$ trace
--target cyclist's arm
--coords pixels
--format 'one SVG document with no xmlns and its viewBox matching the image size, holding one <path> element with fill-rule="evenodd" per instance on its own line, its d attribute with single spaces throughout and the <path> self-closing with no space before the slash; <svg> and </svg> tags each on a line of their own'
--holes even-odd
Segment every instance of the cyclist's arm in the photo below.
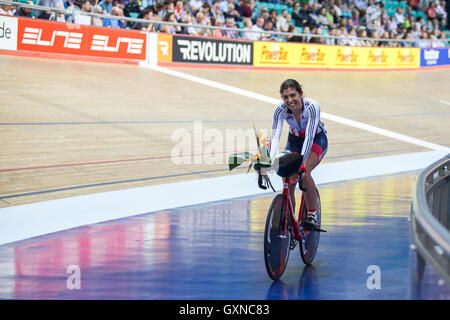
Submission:
<svg viewBox="0 0 450 320">
<path fill-rule="evenodd" d="M 269 147 L 269 151 L 270 159 L 274 159 L 278 149 L 279 142 L 282 132 L 283 123 L 282 110 L 281 108 L 277 107 L 275 110 L 274 114 L 272 128 L 272 132 Z"/>
<path fill-rule="evenodd" d="M 305 132 L 305 138 L 301 152 L 301 154 L 303 157 L 303 164 L 308 157 L 312 147 L 314 138 L 319 124 L 320 116 L 320 110 L 319 106 L 315 104 L 311 104 L 307 109 L 308 115 L 308 121 Z"/>
</svg>

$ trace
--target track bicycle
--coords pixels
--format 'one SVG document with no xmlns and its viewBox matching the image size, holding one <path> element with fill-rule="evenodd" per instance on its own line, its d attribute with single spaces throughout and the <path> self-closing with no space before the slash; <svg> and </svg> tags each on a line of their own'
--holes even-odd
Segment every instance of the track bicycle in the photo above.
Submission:
<svg viewBox="0 0 450 320">
<path fill-rule="evenodd" d="M 298 182 L 300 189 L 306 193 L 306 190 L 302 184 L 303 171 L 301 171 L 298 180 L 286 178 L 284 181 L 282 193 L 275 196 L 269 209 L 266 221 L 264 237 L 264 255 L 265 265 L 270 278 L 277 280 L 282 276 L 288 263 L 290 251 L 294 249 L 298 242 L 302 260 L 307 265 L 311 264 L 316 254 L 319 242 L 320 232 L 326 232 L 326 230 L 320 229 L 321 221 L 321 209 L 319 193 L 317 189 L 317 211 L 318 227 L 313 229 L 306 227 L 303 222 L 305 221 L 307 212 L 305 197 L 302 192 L 298 221 L 295 216 L 289 191 L 289 186 Z M 260 179 L 258 182 L 261 186 Z"/>
</svg>

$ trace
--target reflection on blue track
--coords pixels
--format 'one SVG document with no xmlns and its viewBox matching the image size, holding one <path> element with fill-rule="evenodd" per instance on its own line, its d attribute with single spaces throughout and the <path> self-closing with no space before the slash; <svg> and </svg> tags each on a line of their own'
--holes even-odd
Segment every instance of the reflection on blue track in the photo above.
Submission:
<svg viewBox="0 0 450 320">
<path fill-rule="evenodd" d="M 312 266 L 302 264 L 298 247 L 291 254 L 289 263 L 281 280 L 274 282 L 266 274 L 263 255 L 263 237 L 266 214 L 274 195 L 244 198 L 165 211 L 70 230 L 7 245 L 0 246 L 0 298 L 15 299 L 272 299 L 450 299 L 448 286 L 429 286 L 418 294 L 417 288 L 411 285 L 410 268 L 409 209 L 413 175 L 395 176 L 319 186 L 322 201 L 323 227 L 329 231 L 321 235 L 318 253 Z M 79 266 L 81 271 L 81 290 L 67 289 L 67 268 L 72 265 Z M 380 289 L 369 289 L 367 284 L 373 274 L 367 271 L 369 266 L 378 266 L 380 270 Z"/>
</svg>

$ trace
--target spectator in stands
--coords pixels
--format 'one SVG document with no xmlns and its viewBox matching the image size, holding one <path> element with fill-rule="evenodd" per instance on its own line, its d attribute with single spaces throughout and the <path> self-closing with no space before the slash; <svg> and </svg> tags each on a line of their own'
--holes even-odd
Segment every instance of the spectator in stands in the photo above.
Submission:
<svg viewBox="0 0 450 320">
<path fill-rule="evenodd" d="M 328 26 L 329 22 L 329 21 L 327 17 L 327 10 L 323 5 L 319 10 L 318 16 L 318 20 L 321 26 Z"/>
<path fill-rule="evenodd" d="M 425 12 L 428 19 L 431 20 L 435 18 L 436 18 L 435 5 L 433 1 L 430 1 L 428 4 L 428 6 Z"/>
<path fill-rule="evenodd" d="M 278 16 L 278 19 L 276 23 L 276 30 L 282 32 L 288 32 L 290 24 L 290 15 L 289 15 L 287 10 L 285 9 L 283 9 L 280 16 Z"/>
<path fill-rule="evenodd" d="M 157 28 L 156 27 L 153 23 L 136 22 L 132 27 L 132 29 L 148 32 L 155 32 Z M 155 15 L 153 11 L 149 6 L 142 11 L 142 19 L 149 20 L 157 20 L 157 18 L 153 16 Z"/>
<path fill-rule="evenodd" d="M 363 16 L 364 16 L 368 7 L 368 2 L 365 0 L 356 0 L 355 2 L 355 6 L 360 12 L 362 17 Z"/>
<path fill-rule="evenodd" d="M 288 32 L 292 34 L 287 36 L 286 37 L 286 41 L 289 42 L 302 42 L 302 37 L 297 34 L 296 32 L 296 28 L 294 25 L 290 24 L 288 28 Z"/>
<path fill-rule="evenodd" d="M 275 31 L 274 29 L 274 25 L 272 21 L 272 20 L 269 19 L 265 22 L 264 27 L 264 31 L 271 31 L 269 32 Z M 273 34 L 267 33 L 263 33 L 262 38 L 261 40 L 264 41 L 272 40 L 276 40 L 276 39 Z"/>
<path fill-rule="evenodd" d="M 412 47 L 414 46 L 414 42 L 411 40 L 414 40 L 412 36 L 411 32 L 407 31 L 404 36 L 403 39 L 407 41 L 403 41 L 402 44 L 403 47 Z"/>
<path fill-rule="evenodd" d="M 239 31 L 227 30 L 223 31 L 224 37 L 234 39 L 238 38 Z M 226 25 L 224 25 L 228 28 L 237 28 L 237 26 L 235 24 L 235 19 L 231 16 L 226 19 Z"/>
<path fill-rule="evenodd" d="M 32 11 L 33 9 L 26 8 L 22 7 L 20 7 L 16 10 L 15 14 L 16 16 L 25 17 L 32 17 Z M 34 2 L 30 0 L 26 2 L 27 4 L 34 5 Z"/>
<path fill-rule="evenodd" d="M 413 10 L 420 10 L 420 0 L 409 0 L 407 1 L 409 6 L 411 6 Z"/>
<path fill-rule="evenodd" d="M 12 10 L 11 11 L 11 6 L 7 5 L 0 4 L 0 14 L 5 15 L 13 16 L 14 14 Z"/>
<path fill-rule="evenodd" d="M 241 17 L 244 18 L 252 18 L 252 16 L 253 10 L 255 6 L 253 2 L 253 0 L 244 0 L 242 1 L 241 10 Z"/>
<path fill-rule="evenodd" d="M 311 37 L 310 41 L 309 41 L 310 43 L 321 44 L 323 43 L 323 37 Z M 311 29 L 311 34 L 316 35 L 322 35 L 322 29 L 319 27 L 315 27 Z"/>
<path fill-rule="evenodd" d="M 92 25 L 92 16 L 81 14 L 80 15 L 77 11 L 75 14 L 74 12 L 74 22 L 75 24 L 84 25 Z M 84 0 L 80 3 L 82 3 L 81 8 L 81 12 L 86 13 L 91 12 L 92 10 L 92 6 L 90 0 Z"/>
<path fill-rule="evenodd" d="M 242 20 L 238 11 L 236 10 L 235 9 L 235 5 L 232 3 L 228 3 L 228 8 L 226 12 L 224 14 L 226 20 L 228 20 L 228 18 L 233 18 L 235 22 L 236 21 L 240 21 Z"/>
<path fill-rule="evenodd" d="M 197 12 L 199 11 L 203 4 L 203 1 L 201 0 L 190 0 L 189 2 L 189 6 L 193 14 L 196 15 Z"/>
<path fill-rule="evenodd" d="M 311 19 L 310 14 L 308 11 L 308 3 L 306 2 L 302 2 L 301 7 L 301 8 L 297 13 L 294 9 L 292 16 L 295 21 L 296 26 L 301 27 L 309 26 L 313 24 L 312 17 Z"/>
<path fill-rule="evenodd" d="M 130 17 L 130 13 L 134 13 L 138 15 L 142 12 L 141 11 L 138 0 L 129 0 L 127 4 L 125 6 L 123 12 L 124 10 L 124 14 L 126 17 Z"/>
<path fill-rule="evenodd" d="M 221 3 L 218 2 L 214 3 L 212 11 L 212 16 L 216 19 L 216 23 L 219 20 L 221 20 L 223 25 L 224 22 L 225 24 L 225 17 L 221 9 L 220 8 L 220 4 Z"/>
<path fill-rule="evenodd" d="M 257 23 L 253 25 L 253 24 L 250 18 L 244 19 L 244 30 L 259 31 L 261 32 L 243 32 L 242 36 L 243 36 L 244 39 L 254 41 L 261 40 L 262 36 L 262 31 L 264 31 L 263 27 L 264 25 L 264 18 L 260 17 L 259 17 L 256 22 Z"/>
<path fill-rule="evenodd" d="M 441 2 L 437 2 L 435 6 L 436 18 L 439 19 L 445 19 L 446 21 L 448 13 L 445 8 L 446 8 L 446 1 L 439 1 Z"/>
<path fill-rule="evenodd" d="M 111 11 L 113 7 L 113 0 L 102 0 L 97 4 L 102 7 L 103 11 L 103 14 L 109 14 Z"/>
<path fill-rule="evenodd" d="M 259 17 L 263 17 L 264 21 L 267 21 L 269 18 L 269 12 L 265 6 L 261 6 L 260 13 L 259 12 Z"/>
<path fill-rule="evenodd" d="M 64 5 L 62 0 L 38 0 L 36 4 L 36 5 L 40 6 L 44 6 L 46 7 L 64 9 Z M 52 15 L 53 15 L 54 18 L 54 13 L 50 11 L 45 11 L 35 10 L 35 14 L 36 18 L 49 20 Z M 53 20 L 57 19 L 53 18 Z"/>
<path fill-rule="evenodd" d="M 197 13 L 195 17 L 195 22 L 196 26 L 194 26 L 188 27 L 188 34 L 197 36 L 201 36 L 208 35 L 210 31 L 206 28 L 199 27 L 201 26 L 210 25 L 210 22 L 205 22 L 203 13 L 200 11 Z"/>
<path fill-rule="evenodd" d="M 217 38 L 222 38 L 223 36 L 223 30 L 217 29 L 211 29 L 210 34 L 212 37 Z M 216 18 L 212 17 L 210 19 L 211 26 L 222 27 L 223 27 L 223 23 L 222 20 L 216 20 Z"/>
<path fill-rule="evenodd" d="M 420 37 L 417 41 L 415 45 L 417 47 L 422 48 L 426 48 L 431 46 L 431 42 L 430 40 L 427 32 L 423 31 Z"/>
<path fill-rule="evenodd" d="M 93 26 L 102 27 L 103 25 L 103 19 L 100 17 L 94 17 L 96 16 L 92 17 L 92 24 Z M 94 6 L 92 11 L 94 12 L 92 13 L 102 14 L 103 10 L 102 7 L 97 4 L 97 5 Z"/>
<path fill-rule="evenodd" d="M 369 41 L 369 40 L 363 38 L 367 38 L 367 31 L 364 29 L 360 29 L 358 33 L 358 38 L 361 38 L 359 39 L 358 40 L 358 46 L 365 47 L 369 47 L 371 45 Z M 364 39 L 361 39 L 362 38 Z"/>
<path fill-rule="evenodd" d="M 177 25 L 171 25 L 165 24 L 161 26 L 161 32 L 166 33 L 172 34 L 181 33 L 181 27 Z M 168 12 L 162 21 L 175 23 L 177 22 L 175 12 Z"/>
<path fill-rule="evenodd" d="M 357 33 L 355 28 L 353 27 L 351 27 L 349 31 L 348 40 L 348 45 L 351 46 L 358 46 L 359 42 L 357 38 Z"/>
<path fill-rule="evenodd" d="M 205 2 L 202 6 L 200 10 L 202 11 L 204 15 L 206 20 L 209 21 L 212 16 L 211 7 L 209 3 L 207 2 Z"/>
<path fill-rule="evenodd" d="M 349 19 L 354 27 L 359 27 L 361 23 L 360 18 L 360 14 L 358 10 L 357 9 L 353 9 L 355 10 L 352 10 L 351 15 L 352 15 L 350 19 Z"/>
<path fill-rule="evenodd" d="M 305 26 L 302 31 L 302 40 L 301 42 L 305 43 L 309 43 L 309 42 L 311 39 L 312 38 L 308 35 L 312 34 L 310 32 L 310 28 L 309 26 Z"/>
<path fill-rule="evenodd" d="M 125 20 L 119 19 L 104 19 L 104 27 L 109 27 L 119 29 L 123 29 L 127 26 Z M 124 17 L 124 15 L 123 11 L 120 6 L 116 5 L 111 9 L 110 14 L 111 16 Z"/>
</svg>

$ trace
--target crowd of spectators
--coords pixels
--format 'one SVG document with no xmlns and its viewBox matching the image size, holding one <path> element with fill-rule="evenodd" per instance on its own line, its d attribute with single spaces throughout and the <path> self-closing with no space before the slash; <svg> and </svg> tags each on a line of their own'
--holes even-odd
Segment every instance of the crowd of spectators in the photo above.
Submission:
<svg viewBox="0 0 450 320">
<path fill-rule="evenodd" d="M 449 28 L 450 0 L 408 0 L 406 6 L 399 6 L 390 15 L 380 0 L 270 0 L 260 3 L 253 0 L 37 0 L 36 5 L 65 9 L 62 13 L 40 11 L 23 8 L 0 6 L 0 14 L 12 14 L 56 21 L 116 28 L 124 28 L 166 33 L 253 40 L 275 40 L 335 45 L 368 46 L 443 47 L 446 40 L 445 30 Z M 142 18 L 153 22 L 128 22 L 120 18 L 116 19 L 101 18 L 80 14 L 80 12 L 100 13 L 112 16 Z M 201 27 L 208 26 L 239 28 L 240 31 L 212 29 Z M 268 4 L 283 4 L 282 9 L 268 9 Z M 271 34 L 266 31 L 285 32 L 292 34 L 288 36 Z M 183 26 L 156 23 L 160 21 L 187 24 Z M 386 39 L 397 39 L 392 41 Z"/>
</svg>

